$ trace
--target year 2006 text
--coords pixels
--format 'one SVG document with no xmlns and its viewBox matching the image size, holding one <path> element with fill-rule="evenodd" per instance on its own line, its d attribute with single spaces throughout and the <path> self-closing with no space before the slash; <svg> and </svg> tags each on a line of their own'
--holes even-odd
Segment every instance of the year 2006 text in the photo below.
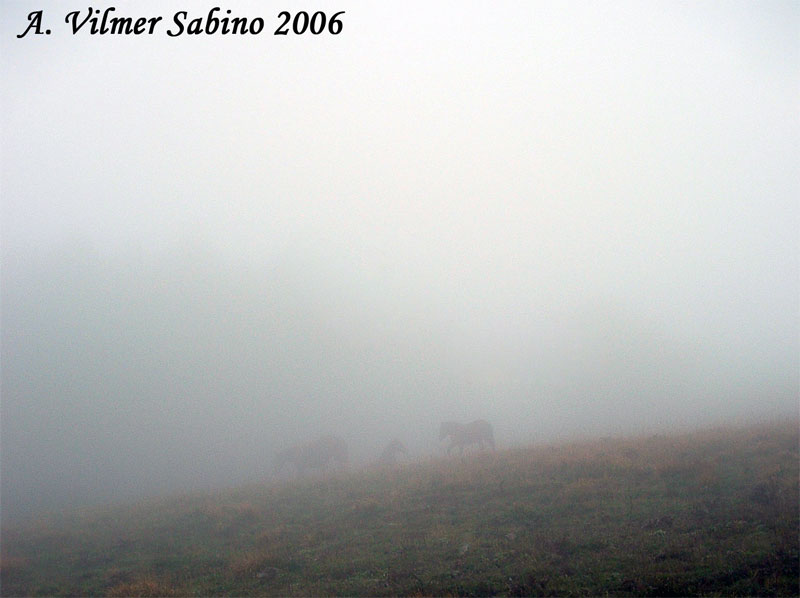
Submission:
<svg viewBox="0 0 800 598">
<path fill-rule="evenodd" d="M 186 11 L 177 12 L 174 16 L 174 27 L 167 30 L 167 35 L 174 37 L 185 34 L 192 35 L 206 34 L 210 35 L 217 34 L 247 34 L 258 35 L 264 30 L 265 22 L 261 17 L 249 18 L 244 17 L 218 16 L 214 14 L 216 9 L 212 9 L 206 18 L 201 17 L 190 19 Z M 292 13 L 288 11 L 283 11 L 278 14 L 278 25 L 274 31 L 273 35 L 301 35 L 307 33 L 314 35 L 327 34 L 336 35 L 342 32 L 343 27 L 342 16 L 346 11 L 336 12 L 329 16 L 326 12 L 318 11 L 311 14 L 305 11 L 299 11 Z M 227 10 L 229 16 L 231 11 Z"/>
</svg>

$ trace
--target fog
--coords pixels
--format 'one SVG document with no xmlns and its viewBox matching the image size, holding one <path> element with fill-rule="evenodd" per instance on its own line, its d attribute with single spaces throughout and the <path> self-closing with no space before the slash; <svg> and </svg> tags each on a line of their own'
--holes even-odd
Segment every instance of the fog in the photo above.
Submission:
<svg viewBox="0 0 800 598">
<path fill-rule="evenodd" d="M 2 146 L 0 274 L 2 345 L 0 509 L 4 521 L 63 507 L 272 480 L 274 453 L 288 445 L 331 433 L 346 439 L 355 465 L 373 462 L 390 438 L 400 437 L 415 460 L 439 455 L 438 422 L 482 418 L 492 421 L 499 449 L 581 436 L 650 433 L 757 418 L 797 417 L 800 353 L 798 257 L 800 8 L 796 2 L 737 3 L 311 2 L 304 10 L 345 11 L 340 35 L 272 36 L 281 2 L 116 3 L 118 15 L 164 16 L 164 27 L 151 36 L 72 35 L 63 15 L 84 5 L 18 2 L 2 4 Z M 169 37 L 163 33 L 176 10 L 203 17 L 213 5 L 268 22 L 262 35 Z M 42 9 L 51 34 L 19 38 L 30 11 Z"/>
</svg>

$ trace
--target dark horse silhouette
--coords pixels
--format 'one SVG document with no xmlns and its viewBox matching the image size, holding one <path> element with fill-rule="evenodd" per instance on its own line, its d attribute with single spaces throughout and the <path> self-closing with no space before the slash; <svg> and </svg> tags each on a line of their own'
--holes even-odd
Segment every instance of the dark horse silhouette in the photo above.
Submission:
<svg viewBox="0 0 800 598">
<path fill-rule="evenodd" d="M 404 445 L 397 439 L 393 439 L 385 448 L 382 453 L 379 460 L 381 464 L 388 465 L 393 465 L 397 463 L 398 458 L 398 454 L 403 454 L 408 455 L 408 452 Z"/>
<path fill-rule="evenodd" d="M 348 462 L 348 450 L 346 442 L 337 436 L 325 436 L 313 441 L 292 446 L 278 453 L 275 459 L 275 470 L 277 474 L 290 464 L 298 475 L 303 475 L 310 470 L 316 470 L 325 471 L 332 461 L 340 467 L 344 467 Z"/>
<path fill-rule="evenodd" d="M 476 444 L 483 450 L 485 445 L 494 450 L 495 446 L 493 431 L 491 424 L 487 421 L 480 419 L 467 424 L 461 424 L 457 422 L 443 422 L 440 427 L 439 437 L 441 441 L 449 437 L 450 443 L 447 448 L 447 455 L 451 453 L 452 449 L 457 448 L 463 453 L 465 447 Z"/>
</svg>

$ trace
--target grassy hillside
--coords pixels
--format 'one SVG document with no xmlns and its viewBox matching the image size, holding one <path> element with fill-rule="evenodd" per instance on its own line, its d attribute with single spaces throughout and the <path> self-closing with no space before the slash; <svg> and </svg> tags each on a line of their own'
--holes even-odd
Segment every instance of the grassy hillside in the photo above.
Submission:
<svg viewBox="0 0 800 598">
<path fill-rule="evenodd" d="M 689 435 L 601 441 L 503 451 L 405 465 L 391 470 L 358 471 L 220 493 L 172 498 L 126 507 L 82 512 L 42 520 L 21 528 L 3 530 L 0 578 L 3 596 L 39 595 L 180 596 L 189 595 L 637 595 L 798 595 L 798 424 L 708 431 Z"/>
</svg>

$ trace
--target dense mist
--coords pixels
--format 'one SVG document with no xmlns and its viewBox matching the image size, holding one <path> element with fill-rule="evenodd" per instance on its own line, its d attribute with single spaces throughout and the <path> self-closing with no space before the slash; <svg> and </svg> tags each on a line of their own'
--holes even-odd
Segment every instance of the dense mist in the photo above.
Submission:
<svg viewBox="0 0 800 598">
<path fill-rule="evenodd" d="M 579 436 L 646 433 L 753 418 L 797 417 L 799 384 L 798 177 L 798 7 L 795 3 L 698 5 L 491 3 L 421 5 L 345 2 L 344 31 L 336 37 L 118 38 L 74 36 L 57 24 L 71 7 L 45 5 L 54 32 L 47 39 L 17 38 L 34 7 L 19 3 L 2 6 L 2 235 L 0 273 L 2 344 L 2 517 L 7 520 L 55 508 L 272 480 L 276 451 L 325 433 L 346 439 L 354 467 L 375 461 L 389 439 L 400 438 L 414 460 L 442 454 L 437 432 L 441 420 L 490 420 L 500 449 Z M 116 6 L 119 13 L 153 15 L 186 7 L 138 2 Z M 229 1 L 236 13 L 274 17 L 281 5 Z"/>
</svg>

